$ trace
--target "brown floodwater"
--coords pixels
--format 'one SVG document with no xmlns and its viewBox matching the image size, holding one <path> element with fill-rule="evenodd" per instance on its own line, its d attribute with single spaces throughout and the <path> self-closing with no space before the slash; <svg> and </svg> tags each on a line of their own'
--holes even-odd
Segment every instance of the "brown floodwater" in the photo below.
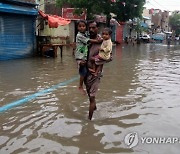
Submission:
<svg viewBox="0 0 180 154">
<path fill-rule="evenodd" d="M 29 153 L 38 154 L 85 154 L 119 153 L 152 154 L 179 154 L 180 148 L 180 143 L 161 143 L 163 144 L 148 143 L 144 144 L 139 142 L 136 147 L 130 148 L 124 143 L 124 139 L 127 134 L 133 132 L 137 132 L 139 137 L 180 137 L 180 119 L 180 46 L 174 45 L 168 47 L 162 44 L 144 44 L 132 46 L 133 45 L 114 46 L 113 54 L 114 59 L 112 62 L 105 64 L 102 78 L 97 96 L 97 111 L 95 111 L 92 121 L 87 120 L 89 103 L 88 97 L 80 94 L 77 89 L 78 85 L 78 79 L 68 83 L 66 82 L 78 75 L 77 68 L 71 49 L 67 49 L 63 54 L 63 59 L 59 58 L 33 58 L 17 60 L 3 61 L 0 62 L 0 107 L 5 105 L 12 104 L 27 97 L 32 96 L 30 100 L 25 100 L 22 104 L 15 107 L 9 107 L 9 110 L 1 111 L 0 116 L 0 154 L 25 154 Z M 48 90 L 40 95 L 35 95 L 41 90 Z M 63 83 L 60 87 L 56 85 Z M 55 89 L 47 91 L 53 87 Z"/>
</svg>

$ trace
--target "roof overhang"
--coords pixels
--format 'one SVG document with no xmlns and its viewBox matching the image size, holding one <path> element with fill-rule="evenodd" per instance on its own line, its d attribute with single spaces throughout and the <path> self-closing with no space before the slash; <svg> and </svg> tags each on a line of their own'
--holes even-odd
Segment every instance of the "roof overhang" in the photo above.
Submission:
<svg viewBox="0 0 180 154">
<path fill-rule="evenodd" d="M 45 14 L 43 11 L 39 10 L 39 15 L 41 15 L 41 17 L 42 17 L 47 20 L 48 20 L 49 27 L 52 28 L 57 28 L 59 26 L 63 26 L 67 25 L 71 23 L 71 20 L 69 19 L 63 18 L 59 16 L 55 15 Z"/>
<path fill-rule="evenodd" d="M 143 16 L 143 19 L 147 20 L 151 20 L 151 18 L 146 16 Z"/>
<path fill-rule="evenodd" d="M 36 5 L 17 5 L 20 3 L 16 3 L 16 6 L 14 2 L 13 4 L 7 3 L 1 3 L 1 0 L 0 1 L 0 12 L 8 13 L 21 14 L 28 15 L 32 15 L 36 16 L 38 13 L 37 9 L 34 7 Z"/>
<path fill-rule="evenodd" d="M 24 1 L 14 0 L 0 0 L 0 4 L 2 2 L 8 4 L 12 4 L 24 6 L 34 6 L 34 7 L 38 5 L 37 3 L 23 2 Z"/>
</svg>

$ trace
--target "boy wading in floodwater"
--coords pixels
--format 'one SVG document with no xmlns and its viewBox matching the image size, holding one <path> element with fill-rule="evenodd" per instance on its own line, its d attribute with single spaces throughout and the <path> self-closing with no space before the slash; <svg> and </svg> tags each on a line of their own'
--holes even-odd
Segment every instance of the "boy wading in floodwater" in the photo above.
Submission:
<svg viewBox="0 0 180 154">
<path fill-rule="evenodd" d="M 111 36 L 112 32 L 111 29 L 107 28 L 104 28 L 103 32 L 102 30 L 102 35 L 103 41 L 99 50 L 99 51 L 98 55 L 95 56 L 90 59 L 93 63 L 93 68 L 91 69 L 89 69 L 92 73 L 94 76 L 98 76 L 97 75 L 100 70 L 102 70 L 103 64 L 109 62 L 111 58 L 112 50 L 112 45 Z"/>
<path fill-rule="evenodd" d="M 86 21 L 82 20 L 81 20 L 79 21 L 78 21 L 77 25 L 78 33 L 76 37 L 76 50 L 75 57 L 78 65 L 80 77 L 79 86 L 79 90 L 82 94 L 86 94 L 85 93 L 83 86 L 84 78 L 86 76 L 87 72 L 87 66 L 86 66 L 88 50 L 88 45 L 90 42 L 95 43 L 100 43 L 98 42 L 103 40 L 94 40 L 89 38 L 87 34 L 87 26 Z"/>
</svg>

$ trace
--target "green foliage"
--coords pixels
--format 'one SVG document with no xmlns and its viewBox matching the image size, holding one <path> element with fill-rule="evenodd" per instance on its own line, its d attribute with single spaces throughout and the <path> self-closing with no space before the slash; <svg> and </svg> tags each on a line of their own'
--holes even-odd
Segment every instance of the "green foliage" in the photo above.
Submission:
<svg viewBox="0 0 180 154">
<path fill-rule="evenodd" d="M 140 19 L 143 11 L 143 5 L 145 4 L 145 0 L 118 0 L 120 1 L 115 4 L 115 9 L 113 13 L 117 14 L 117 19 L 120 21 L 127 21 L 127 20 L 135 18 L 135 17 L 137 18 L 139 17 Z M 121 2 L 125 2 L 126 4 L 125 6 L 121 4 L 123 3 Z"/>
<path fill-rule="evenodd" d="M 141 23 L 137 23 L 137 24 L 138 25 L 134 26 L 134 30 L 139 33 L 142 33 L 143 29 L 140 24 Z"/>
<path fill-rule="evenodd" d="M 107 15 L 108 19 L 110 17 L 110 13 L 113 13 L 117 15 L 116 19 L 119 21 L 127 21 L 136 17 L 140 17 L 141 19 L 141 15 L 143 10 L 143 5 L 145 4 L 145 0 L 116 0 L 116 2 L 111 2 L 111 0 L 56 0 L 56 4 L 61 7 L 65 4 L 69 4 L 72 6 L 70 7 L 79 8 L 86 8 L 87 10 L 87 17 L 88 19 L 92 19 L 94 14 L 102 14 Z"/>
<path fill-rule="evenodd" d="M 148 31 L 148 29 L 141 26 L 141 21 L 138 17 L 137 21 L 137 25 L 136 25 L 132 28 L 139 34 L 141 34 L 143 31 L 146 32 Z"/>
<path fill-rule="evenodd" d="M 180 14 L 176 13 L 174 14 L 170 17 L 169 23 L 173 30 L 175 31 L 176 35 L 179 35 L 180 33 Z"/>
</svg>

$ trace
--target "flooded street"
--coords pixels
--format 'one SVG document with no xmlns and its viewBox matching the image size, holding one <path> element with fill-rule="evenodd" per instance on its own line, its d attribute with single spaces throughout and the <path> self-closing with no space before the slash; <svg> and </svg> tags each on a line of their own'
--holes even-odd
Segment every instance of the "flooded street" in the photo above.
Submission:
<svg viewBox="0 0 180 154">
<path fill-rule="evenodd" d="M 128 133 L 137 132 L 139 137 L 180 137 L 180 120 L 179 122 L 180 113 L 180 46 L 177 45 L 168 47 L 162 44 L 143 44 L 139 46 L 135 45 L 114 46 L 114 60 L 104 66 L 103 77 L 97 95 L 97 111 L 95 111 L 92 122 L 88 120 L 88 112 L 89 102 L 87 96 L 82 96 L 78 90 L 78 76 L 76 63 L 70 49 L 63 53 L 63 60 L 59 55 L 57 59 L 49 58 L 35 58 L 7 61 L 0 61 L 0 107 L 24 99 L 27 97 L 31 99 L 20 105 L 0 112 L 0 154 L 24 154 L 28 153 L 39 154 L 63 154 L 70 153 L 77 154 L 114 153 L 153 154 L 179 154 L 180 148 L 180 143 L 173 143 L 156 144 L 150 143 L 143 144 L 140 140 L 137 146 L 130 149 L 124 142 L 124 138 Z M 36 95 L 39 91 L 48 90 L 40 95 Z"/>
</svg>

